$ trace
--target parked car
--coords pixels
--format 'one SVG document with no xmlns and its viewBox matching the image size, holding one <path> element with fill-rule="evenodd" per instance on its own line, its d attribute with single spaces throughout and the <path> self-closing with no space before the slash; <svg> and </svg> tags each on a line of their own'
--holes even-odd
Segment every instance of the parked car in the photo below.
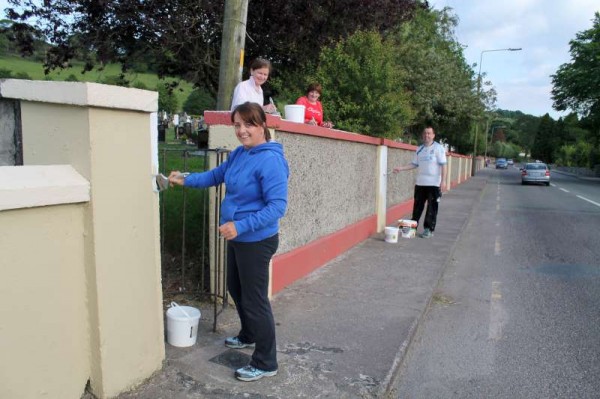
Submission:
<svg viewBox="0 0 600 399">
<path fill-rule="evenodd" d="M 496 169 L 507 169 L 508 166 L 507 161 L 505 158 L 498 158 L 496 161 Z"/>
<path fill-rule="evenodd" d="M 550 171 L 546 164 L 539 162 L 540 163 L 527 163 L 521 170 L 521 176 L 523 185 L 530 183 L 542 183 L 549 187 L 550 183 Z"/>
<path fill-rule="evenodd" d="M 507 162 L 508 165 L 514 165 L 514 163 L 513 159 L 508 159 Z"/>
</svg>

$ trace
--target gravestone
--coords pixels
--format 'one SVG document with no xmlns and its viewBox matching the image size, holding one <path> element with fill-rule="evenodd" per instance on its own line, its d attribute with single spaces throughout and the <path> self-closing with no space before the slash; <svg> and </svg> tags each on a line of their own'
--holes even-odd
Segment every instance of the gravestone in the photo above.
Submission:
<svg viewBox="0 0 600 399">
<path fill-rule="evenodd" d="M 2 99 L 0 99 L 0 166 L 9 166 L 22 165 L 22 145 L 20 119 L 20 106 L 18 101 Z"/>
</svg>

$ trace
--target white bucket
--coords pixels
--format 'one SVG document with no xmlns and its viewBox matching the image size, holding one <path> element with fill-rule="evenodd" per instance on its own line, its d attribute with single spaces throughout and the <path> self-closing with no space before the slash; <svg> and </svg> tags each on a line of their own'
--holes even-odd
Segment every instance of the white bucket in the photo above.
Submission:
<svg viewBox="0 0 600 399">
<path fill-rule="evenodd" d="M 397 243 L 398 241 L 398 237 L 399 229 L 396 227 L 385 227 L 385 241 L 389 243 Z"/>
<path fill-rule="evenodd" d="M 304 123 L 305 111 L 305 105 L 286 105 L 284 109 L 285 113 L 285 119 L 294 122 L 300 123 Z"/>
<path fill-rule="evenodd" d="M 418 223 L 416 221 L 412 220 L 402 220 L 402 219 L 398 221 L 399 225 L 399 230 L 400 228 L 402 238 L 414 238 L 416 235 L 416 231 Z"/>
<path fill-rule="evenodd" d="M 167 341 L 170 345 L 178 347 L 188 347 L 194 345 L 196 341 L 199 321 L 201 314 L 200 310 L 196 308 L 188 306 L 180 306 L 173 301 L 170 308 L 166 311 L 167 321 Z"/>
</svg>

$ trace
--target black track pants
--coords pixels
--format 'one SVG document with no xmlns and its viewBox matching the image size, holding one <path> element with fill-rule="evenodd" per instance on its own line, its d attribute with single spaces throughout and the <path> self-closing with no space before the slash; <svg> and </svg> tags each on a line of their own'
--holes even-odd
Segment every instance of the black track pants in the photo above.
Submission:
<svg viewBox="0 0 600 399">
<path fill-rule="evenodd" d="M 278 234 L 262 241 L 256 242 L 241 242 L 229 241 L 227 245 L 227 287 L 236 306 L 241 323 L 241 329 L 237 337 L 243 342 L 256 344 L 250 365 L 259 369 L 269 371 L 277 370 L 275 327 L 272 311 L 268 295 L 269 273 L 269 263 L 278 246 Z"/>
<path fill-rule="evenodd" d="M 435 229 L 438 210 L 438 205 L 441 198 L 441 192 L 440 187 L 434 186 L 423 186 L 415 185 L 412 220 L 419 221 L 423 211 L 426 201 L 427 203 L 427 208 L 424 223 L 424 228 L 428 229 L 433 232 Z"/>
</svg>

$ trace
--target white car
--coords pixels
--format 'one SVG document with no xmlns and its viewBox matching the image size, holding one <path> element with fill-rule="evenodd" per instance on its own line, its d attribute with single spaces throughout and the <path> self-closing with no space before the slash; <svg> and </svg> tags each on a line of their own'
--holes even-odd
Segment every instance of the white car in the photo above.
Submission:
<svg viewBox="0 0 600 399">
<path fill-rule="evenodd" d="M 546 164 L 540 162 L 538 163 L 527 163 L 521 170 L 521 176 L 523 185 L 531 183 L 542 183 L 549 187 L 550 183 L 550 171 Z"/>
</svg>

